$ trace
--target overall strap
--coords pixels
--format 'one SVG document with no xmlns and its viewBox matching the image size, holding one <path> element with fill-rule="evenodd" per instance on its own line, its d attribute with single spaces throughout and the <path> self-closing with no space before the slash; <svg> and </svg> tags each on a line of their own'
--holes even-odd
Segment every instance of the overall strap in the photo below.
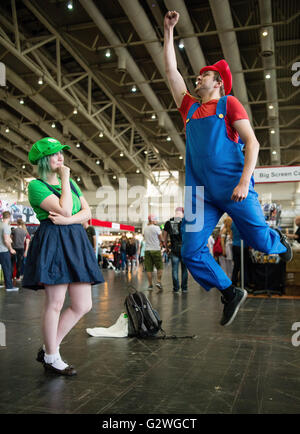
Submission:
<svg viewBox="0 0 300 434">
<path fill-rule="evenodd" d="M 38 180 L 47 186 L 49 190 L 53 192 L 56 196 L 60 198 L 61 196 L 62 195 L 58 192 L 50 185 L 46 182 L 41 179 L 36 179 Z M 72 182 L 70 180 L 70 187 L 73 192 L 79 197 L 77 198 L 80 198 L 78 193 Z"/>
<path fill-rule="evenodd" d="M 221 118 L 225 118 L 227 110 L 227 95 L 222 97 L 218 100 L 216 111 L 216 115 Z"/>
<path fill-rule="evenodd" d="M 186 120 L 186 122 L 187 124 L 192 117 L 195 112 L 201 105 L 197 102 L 193 103 L 195 104 L 192 104 L 188 112 Z"/>
</svg>

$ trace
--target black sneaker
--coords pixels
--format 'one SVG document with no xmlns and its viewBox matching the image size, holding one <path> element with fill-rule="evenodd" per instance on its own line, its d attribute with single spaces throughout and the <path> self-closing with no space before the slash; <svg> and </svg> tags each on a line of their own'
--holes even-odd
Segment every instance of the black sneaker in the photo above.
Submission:
<svg viewBox="0 0 300 434">
<path fill-rule="evenodd" d="M 240 308 L 245 301 L 248 295 L 247 291 L 239 288 L 235 288 L 235 295 L 233 299 L 229 302 L 225 300 L 225 299 L 222 295 L 221 300 L 224 305 L 223 314 L 222 318 L 220 322 L 220 325 L 225 326 L 227 326 L 231 324 L 235 318 Z"/>
<path fill-rule="evenodd" d="M 277 228 L 274 229 L 279 233 L 280 237 L 280 241 L 287 249 L 287 251 L 279 254 L 279 255 L 282 259 L 285 262 L 289 262 L 292 260 L 293 256 L 293 251 L 287 237 Z"/>
</svg>

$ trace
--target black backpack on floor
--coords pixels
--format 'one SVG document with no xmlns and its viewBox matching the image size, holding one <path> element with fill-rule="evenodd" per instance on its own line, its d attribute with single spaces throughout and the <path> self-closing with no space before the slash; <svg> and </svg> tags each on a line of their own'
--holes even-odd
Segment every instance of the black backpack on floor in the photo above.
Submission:
<svg viewBox="0 0 300 434">
<path fill-rule="evenodd" d="M 137 291 L 133 292 L 135 293 L 130 293 L 125 299 L 125 306 L 128 317 L 128 336 L 141 338 L 154 337 L 160 330 L 164 335 L 165 333 L 161 327 L 162 321 L 158 313 L 152 306 L 150 302 L 144 293 Z"/>
<path fill-rule="evenodd" d="M 154 309 L 145 294 L 136 290 L 131 284 L 128 288 L 129 293 L 124 302 L 128 318 L 128 337 L 146 338 L 163 339 L 178 339 L 195 338 L 198 336 L 167 336 L 161 326 L 162 322 L 158 312 Z M 156 336 L 158 332 L 162 332 L 162 336 Z M 132 288 L 133 292 L 129 290 Z"/>
</svg>

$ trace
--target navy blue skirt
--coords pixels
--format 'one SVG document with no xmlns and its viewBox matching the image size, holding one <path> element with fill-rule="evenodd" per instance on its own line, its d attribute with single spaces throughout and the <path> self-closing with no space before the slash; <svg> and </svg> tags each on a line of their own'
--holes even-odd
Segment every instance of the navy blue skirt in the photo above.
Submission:
<svg viewBox="0 0 300 434">
<path fill-rule="evenodd" d="M 104 279 L 96 259 L 94 251 L 88 238 L 85 230 L 81 224 L 63 225 L 55 225 L 48 219 L 41 222 L 39 227 L 31 240 L 29 248 L 23 276 L 22 287 L 35 290 L 44 289 L 44 285 L 49 285 L 66 284 L 80 282 L 87 282 L 93 285 L 103 283 Z"/>
</svg>

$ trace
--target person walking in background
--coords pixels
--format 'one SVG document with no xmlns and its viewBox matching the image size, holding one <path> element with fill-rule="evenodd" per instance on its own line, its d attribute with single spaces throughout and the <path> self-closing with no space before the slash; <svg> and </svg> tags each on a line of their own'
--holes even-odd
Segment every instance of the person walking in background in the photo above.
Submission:
<svg viewBox="0 0 300 434">
<path fill-rule="evenodd" d="M 121 261 L 121 265 L 122 271 L 127 271 L 128 267 L 126 250 L 127 246 L 127 242 L 128 240 L 125 234 L 123 234 L 120 241 L 120 247 Z"/>
<path fill-rule="evenodd" d="M 136 261 L 137 254 L 136 241 L 134 237 L 131 238 L 130 237 L 127 243 L 126 250 L 127 257 L 128 269 L 129 272 L 129 263 L 130 265 L 130 271 L 132 274 L 134 261 Z"/>
<path fill-rule="evenodd" d="M 182 259 L 181 254 L 182 241 L 181 230 L 181 225 L 184 214 L 184 209 L 181 207 L 177 207 L 175 211 L 175 216 L 166 222 L 164 226 L 163 237 L 164 244 L 167 249 L 168 236 L 170 237 L 171 243 L 171 256 L 172 270 L 173 292 L 178 293 L 180 288 L 179 277 L 179 264 L 181 264 L 181 271 L 182 275 L 181 280 L 181 289 L 184 294 L 188 291 L 188 273 L 187 268 Z"/>
<path fill-rule="evenodd" d="M 233 221 L 231 226 L 232 232 L 232 241 L 233 261 L 234 265 L 232 275 L 232 281 L 233 285 L 237 285 L 241 277 L 241 237 L 237 227 Z M 250 260 L 248 247 L 244 245 L 244 286 L 247 288 L 249 284 L 249 272 Z"/>
<path fill-rule="evenodd" d="M 10 223 L 11 215 L 10 211 L 3 211 L 2 222 L 0 222 L 0 263 L 3 271 L 5 287 L 7 292 L 14 291 L 18 291 L 19 288 L 13 286 L 12 276 L 11 255 L 15 255 L 16 251 L 12 248 L 11 229 Z"/>
<path fill-rule="evenodd" d="M 116 239 L 112 247 L 112 251 L 114 258 L 114 263 L 115 271 L 120 272 L 121 260 L 120 246 L 121 247 L 120 239 Z"/>
<path fill-rule="evenodd" d="M 224 225 L 221 231 L 221 237 L 222 255 L 219 256 L 219 262 L 221 267 L 226 274 L 230 280 L 232 276 L 233 264 L 232 241 L 232 229 L 231 231 L 232 220 L 229 216 L 224 219 Z"/>
<path fill-rule="evenodd" d="M 62 151 L 70 148 L 53 138 L 45 137 L 32 145 L 28 158 L 31 163 L 38 166 L 39 179 L 32 180 L 28 186 L 28 195 L 29 201 L 40 223 L 39 227 L 30 243 L 22 284 L 24 288 L 35 290 L 45 289 L 45 304 L 42 319 L 42 328 L 44 345 L 39 349 L 36 360 L 42 363 L 46 370 L 56 374 L 70 376 L 77 374 L 75 368 L 62 360 L 59 349 L 63 339 L 84 315 L 92 309 L 91 285 L 102 283 L 104 279 L 97 263 L 95 254 L 82 223 L 92 218 L 89 206 L 77 184 L 70 177 L 70 169 L 64 165 L 64 157 Z M 70 298 L 70 305 L 61 313 L 64 303 L 67 290 Z"/>
<path fill-rule="evenodd" d="M 17 222 L 17 227 L 13 230 L 12 234 L 12 238 L 13 242 L 12 241 L 13 248 L 16 252 L 16 254 L 12 256 L 12 271 L 14 268 L 15 263 L 16 265 L 16 280 L 19 281 L 22 279 L 20 277 L 22 273 L 24 253 L 24 245 L 27 232 L 28 231 L 24 229 L 23 224 L 24 223 L 22 219 L 18 219 Z"/>
<path fill-rule="evenodd" d="M 88 221 L 82 223 L 83 226 L 86 231 L 88 238 L 92 246 L 95 253 L 96 253 L 97 247 L 97 240 L 95 228 L 93 226 L 89 225 Z"/>
<path fill-rule="evenodd" d="M 134 241 L 136 247 L 136 251 L 135 258 L 136 266 L 138 269 L 139 264 L 140 250 L 140 242 L 138 238 L 137 239 L 134 233 L 132 237 L 132 238 Z"/>
<path fill-rule="evenodd" d="M 160 229 L 157 225 L 157 217 L 152 214 L 148 216 L 148 224 L 144 230 L 145 248 L 145 269 L 147 273 L 148 283 L 149 283 L 148 290 L 153 290 L 152 275 L 155 266 L 157 270 L 157 281 L 156 285 L 160 293 L 163 289 L 161 281 L 163 272 L 163 265 L 161 253 L 161 243 L 163 243 L 162 234 Z"/>
<path fill-rule="evenodd" d="M 146 240 L 142 239 L 140 245 L 140 263 L 142 264 L 143 270 L 144 272 L 145 270 L 145 266 L 144 262 L 145 256 L 145 241 Z"/>
<path fill-rule="evenodd" d="M 27 229 L 26 225 L 24 221 L 22 221 L 22 228 L 25 230 L 26 234 L 24 242 L 24 251 L 22 264 L 21 271 L 21 276 L 19 277 L 23 278 L 24 270 L 24 268 L 26 264 L 26 260 L 28 252 L 29 246 L 31 239 L 30 235 Z"/>
</svg>

